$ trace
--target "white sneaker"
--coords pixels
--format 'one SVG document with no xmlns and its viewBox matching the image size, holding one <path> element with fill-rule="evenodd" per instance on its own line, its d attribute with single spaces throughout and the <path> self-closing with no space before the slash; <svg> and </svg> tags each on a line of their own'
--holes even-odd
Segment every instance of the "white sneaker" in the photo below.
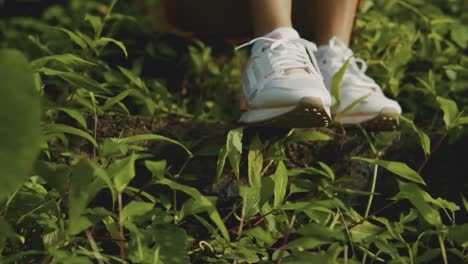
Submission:
<svg viewBox="0 0 468 264">
<path fill-rule="evenodd" d="M 291 28 L 279 28 L 264 36 L 257 38 L 236 48 L 238 49 L 255 43 L 252 49 L 251 56 L 244 73 L 243 88 L 248 110 L 241 117 L 239 122 L 244 124 L 277 127 L 316 127 L 327 126 L 330 122 L 330 113 L 331 97 L 323 82 L 314 54 L 317 49 L 315 44 L 299 37 L 298 32 Z"/>
<path fill-rule="evenodd" d="M 320 70 L 323 75 L 325 84 L 329 91 L 331 91 L 332 78 L 343 65 L 346 60 L 350 58 L 348 67 L 342 79 L 341 86 L 340 102 L 335 109 L 331 110 L 336 122 L 344 125 L 353 124 L 363 124 L 373 129 L 386 130 L 396 129 L 398 126 L 398 116 L 402 111 L 400 106 L 397 102 L 386 97 L 379 86 L 376 82 L 365 74 L 367 67 L 366 63 L 362 59 L 354 58 L 353 53 L 346 45 L 335 36 L 329 41 L 329 45 L 320 46 L 316 54 Z M 368 97 L 347 111 L 343 111 L 354 102 L 360 98 L 368 96 Z M 357 66 L 360 62 L 361 67 Z"/>
</svg>

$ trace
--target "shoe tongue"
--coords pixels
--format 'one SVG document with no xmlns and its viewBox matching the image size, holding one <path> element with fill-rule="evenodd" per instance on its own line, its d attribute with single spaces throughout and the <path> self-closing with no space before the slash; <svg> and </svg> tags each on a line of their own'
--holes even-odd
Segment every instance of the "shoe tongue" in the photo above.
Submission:
<svg viewBox="0 0 468 264">
<path fill-rule="evenodd" d="M 263 37 L 274 39 L 295 39 L 300 38 L 299 33 L 295 30 L 292 28 L 284 27 L 280 27 L 265 35 Z M 256 51 L 264 46 L 264 45 L 269 43 L 270 42 L 265 40 L 261 40 L 256 42 L 252 48 L 252 52 L 256 52 Z"/>
</svg>

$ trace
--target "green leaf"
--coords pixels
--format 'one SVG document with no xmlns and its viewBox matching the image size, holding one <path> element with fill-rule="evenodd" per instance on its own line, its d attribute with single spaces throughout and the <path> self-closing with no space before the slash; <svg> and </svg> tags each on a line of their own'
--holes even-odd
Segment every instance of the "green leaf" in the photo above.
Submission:
<svg viewBox="0 0 468 264">
<path fill-rule="evenodd" d="M 343 232 L 335 229 L 330 229 L 327 227 L 320 225 L 316 223 L 312 222 L 305 225 L 298 229 L 297 232 L 298 233 L 304 236 L 312 236 L 312 237 L 325 239 L 325 240 L 330 242 L 334 240 L 344 241 L 345 240 L 345 236 Z"/>
<path fill-rule="evenodd" d="M 119 69 L 131 82 L 133 84 L 140 89 L 141 89 L 146 92 L 149 92 L 147 87 L 145 83 L 141 80 L 141 78 L 131 71 L 122 67 L 118 66 Z"/>
<path fill-rule="evenodd" d="M 100 37 L 103 27 L 103 25 L 102 18 L 100 17 L 88 14 L 86 14 L 84 19 L 90 23 L 95 33 L 94 38 L 97 39 Z"/>
<path fill-rule="evenodd" d="M 399 120 L 408 125 L 412 130 L 412 131 L 416 133 L 419 139 L 420 143 L 421 146 L 426 156 L 430 154 L 431 143 L 429 138 L 426 133 L 425 133 L 421 130 L 417 128 L 413 121 L 401 115 L 400 114 Z"/>
<path fill-rule="evenodd" d="M 61 31 L 65 33 L 69 36 L 71 40 L 83 49 L 86 49 L 88 46 L 84 40 L 75 33 L 71 31 L 64 28 L 57 27 L 53 27 L 53 28 Z"/>
<path fill-rule="evenodd" d="M 448 99 L 438 96 L 437 99 L 438 102 L 440 107 L 444 114 L 444 122 L 447 128 L 450 128 L 460 113 L 456 104 L 453 100 Z"/>
<path fill-rule="evenodd" d="M 102 94 L 110 94 L 111 92 L 96 81 L 85 76 L 74 72 L 65 72 L 51 69 L 47 68 L 42 68 L 37 70 L 46 75 L 53 76 L 57 76 L 68 82 L 76 87 L 85 89 L 91 92 Z"/>
<path fill-rule="evenodd" d="M 87 124 L 85 119 L 83 115 L 80 111 L 73 109 L 59 107 L 59 108 L 56 109 L 59 110 L 65 113 L 75 120 L 76 121 L 84 128 L 86 129 L 87 128 Z"/>
<path fill-rule="evenodd" d="M 127 90 L 125 90 L 117 95 L 106 100 L 102 108 L 102 110 L 107 110 L 114 105 L 120 102 L 128 96 L 134 93 L 135 91 L 136 90 L 129 89 Z"/>
<path fill-rule="evenodd" d="M 48 63 L 52 61 L 58 61 L 68 66 L 93 66 L 97 64 L 95 64 L 70 53 L 65 53 L 67 54 L 60 54 L 42 57 L 31 62 L 31 66 L 35 69 L 39 69 L 43 67 Z"/>
<path fill-rule="evenodd" d="M 0 202 L 10 194 L 17 190 L 30 175 L 34 162 L 39 151 L 40 137 L 40 122 L 41 118 L 40 97 L 35 90 L 34 78 L 32 70 L 23 54 L 15 50 L 0 50 L 0 105 L 2 108 L 0 115 Z"/>
<path fill-rule="evenodd" d="M 422 178 L 417 172 L 413 170 L 404 163 L 392 161 L 379 160 L 363 158 L 359 157 L 352 157 L 352 160 L 358 160 L 366 162 L 373 164 L 376 164 L 388 170 L 396 175 L 408 180 L 425 185 L 427 185 L 426 184 Z"/>
<path fill-rule="evenodd" d="M 350 229 L 351 239 L 352 237 L 352 242 L 357 243 L 364 243 L 368 240 L 371 239 L 375 239 L 376 236 L 380 233 L 384 231 L 384 228 L 377 226 L 366 221 L 364 222 L 359 224 L 359 225 L 354 226 Z"/>
<path fill-rule="evenodd" d="M 274 187 L 274 207 L 277 208 L 281 205 L 284 199 L 287 190 L 288 176 L 286 167 L 282 161 L 280 161 L 273 176 L 273 180 L 275 184 Z"/>
<path fill-rule="evenodd" d="M 98 147 L 97 143 L 93 137 L 88 133 L 84 131 L 67 125 L 61 124 L 49 124 L 44 127 L 44 131 L 46 134 L 51 133 L 66 133 L 75 135 L 86 139 L 95 146 Z"/>
<path fill-rule="evenodd" d="M 349 64 L 349 59 L 347 59 L 340 69 L 338 71 L 332 78 L 331 87 L 332 85 L 331 93 L 333 101 L 332 104 L 332 109 L 336 109 L 340 103 L 341 91 L 341 82 Z"/>
<path fill-rule="evenodd" d="M 196 201 L 200 203 L 202 207 L 207 207 L 207 212 L 210 218 L 217 226 L 220 230 L 225 239 L 229 241 L 230 239 L 228 232 L 221 217 L 218 212 L 216 208 L 209 199 L 202 195 L 197 189 L 177 183 L 168 179 L 162 179 L 157 182 L 160 184 L 166 185 L 172 189 L 181 191 L 193 197 Z"/>
<path fill-rule="evenodd" d="M 107 44 L 112 43 L 116 44 L 122 51 L 127 59 L 128 55 L 125 45 L 120 41 L 113 39 L 114 38 L 100 37 L 96 42 L 96 46 L 101 47 L 105 47 Z"/>
<path fill-rule="evenodd" d="M 227 154 L 232 168 L 237 179 L 239 179 L 240 175 L 240 161 L 242 150 L 242 146 L 243 128 L 237 128 L 237 129 L 230 130 L 227 137 L 226 148 Z"/>
<path fill-rule="evenodd" d="M 454 123 L 454 127 L 456 125 L 464 125 L 468 124 L 468 116 L 464 116 L 460 117 L 457 119 L 455 125 Z"/>
<path fill-rule="evenodd" d="M 441 218 L 438 210 L 433 207 L 428 201 L 433 199 L 429 194 L 420 189 L 417 185 L 413 183 L 409 183 L 398 181 L 400 192 L 393 198 L 398 200 L 403 199 L 408 199 L 419 212 L 426 221 L 433 226 L 440 227 L 442 224 Z"/>
<path fill-rule="evenodd" d="M 161 179 L 165 178 L 165 176 L 167 164 L 166 160 L 155 161 L 147 160 L 144 163 L 146 168 L 151 172 L 153 180 L 154 179 Z"/>
<path fill-rule="evenodd" d="M 258 136 L 255 136 L 252 140 L 249 148 L 248 157 L 248 176 L 250 185 L 257 190 L 261 190 L 261 174 L 263 166 L 262 144 Z"/>
<path fill-rule="evenodd" d="M 119 160 L 113 162 L 107 169 L 108 174 L 112 178 L 116 188 L 117 192 L 122 193 L 125 188 L 128 184 L 135 176 L 135 162 L 136 158 L 135 154 L 131 154 L 129 157 Z"/>
<path fill-rule="evenodd" d="M 460 225 L 454 225 L 449 227 L 448 231 L 448 235 L 450 239 L 455 241 L 456 242 L 461 246 L 465 248 L 468 246 L 468 224 L 464 223 L 466 224 Z"/>
<path fill-rule="evenodd" d="M 223 146 L 219 151 L 219 153 L 217 163 L 217 171 L 216 178 L 218 182 L 223 171 L 227 157 L 227 151 L 226 146 Z"/>
<path fill-rule="evenodd" d="M 260 190 L 252 187 L 240 186 L 239 189 L 239 193 L 243 200 L 243 212 L 244 210 L 245 219 L 251 219 L 249 218 L 255 215 L 259 212 L 259 205 L 261 193 Z"/>
<path fill-rule="evenodd" d="M 299 142 L 310 141 L 327 141 L 333 139 L 330 136 L 321 132 L 317 131 L 313 130 L 315 131 L 303 131 L 294 133 L 291 135 L 285 138 L 284 142 L 287 143 Z"/>
<path fill-rule="evenodd" d="M 160 135 L 150 134 L 139 134 L 141 135 L 129 136 L 131 137 L 122 138 L 118 141 L 126 144 L 131 144 L 140 141 L 163 141 L 178 145 L 184 149 L 191 158 L 193 155 L 191 151 L 181 143 L 177 141 Z"/>
<path fill-rule="evenodd" d="M 86 217 L 82 217 L 82 215 L 89 203 L 96 195 L 101 190 L 106 186 L 106 183 L 99 174 L 105 173 L 100 166 L 87 159 L 81 159 L 73 168 L 70 178 L 69 210 L 70 223 L 69 226 L 69 233 L 76 234 L 82 231 L 83 229 L 88 227 L 90 222 Z M 103 176 L 107 178 L 107 175 Z"/>
<path fill-rule="evenodd" d="M 155 262 L 154 258 L 152 262 L 143 262 L 146 263 L 171 264 L 184 264 L 189 263 L 188 251 L 186 248 L 186 244 L 187 236 L 184 230 L 176 225 L 171 225 L 167 224 L 165 225 L 156 225 L 152 232 L 154 239 L 155 244 L 153 248 L 159 248 L 159 257 Z M 153 258 L 154 254 L 150 254 L 150 258 Z"/>
<path fill-rule="evenodd" d="M 149 212 L 153 209 L 154 205 L 153 203 L 150 203 L 138 201 L 132 201 L 126 205 L 122 210 L 122 219 L 126 220 L 127 218 L 137 216 L 141 216 Z"/>
<path fill-rule="evenodd" d="M 450 34 L 451 32 L 451 39 L 459 46 L 464 49 L 468 46 L 468 30 L 466 27 L 466 25 L 459 23 L 457 23 L 453 25 L 452 24 Z"/>
</svg>

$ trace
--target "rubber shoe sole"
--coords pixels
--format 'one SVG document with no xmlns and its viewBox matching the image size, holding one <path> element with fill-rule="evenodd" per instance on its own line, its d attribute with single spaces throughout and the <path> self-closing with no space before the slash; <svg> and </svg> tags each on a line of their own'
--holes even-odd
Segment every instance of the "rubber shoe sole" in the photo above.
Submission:
<svg viewBox="0 0 468 264">
<path fill-rule="evenodd" d="M 336 123 L 338 123 L 344 126 L 348 126 L 360 124 L 360 125 L 369 130 L 376 131 L 389 131 L 396 130 L 400 128 L 399 121 L 399 114 L 392 108 L 384 108 L 378 113 L 369 114 L 349 115 L 345 115 Z"/>
<path fill-rule="evenodd" d="M 323 105 L 323 104 L 320 98 L 312 97 L 303 97 L 297 105 L 289 106 L 265 108 L 251 109 L 241 115 L 239 123 L 246 126 L 283 128 L 302 128 L 325 127 L 331 123 L 330 114 L 330 108 Z"/>
</svg>

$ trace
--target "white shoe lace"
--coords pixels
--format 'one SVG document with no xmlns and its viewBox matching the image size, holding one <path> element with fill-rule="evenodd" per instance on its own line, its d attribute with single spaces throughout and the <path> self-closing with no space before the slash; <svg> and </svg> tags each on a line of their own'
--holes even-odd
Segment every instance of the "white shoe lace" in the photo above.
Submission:
<svg viewBox="0 0 468 264">
<path fill-rule="evenodd" d="M 365 73 L 367 69 L 367 64 L 363 59 L 359 58 L 355 58 L 352 50 L 344 43 L 336 37 L 334 37 L 330 40 L 329 47 L 339 56 L 335 56 L 331 59 L 337 66 L 341 67 L 345 61 L 349 59 L 349 64 L 344 76 L 344 79 L 348 79 L 352 83 L 362 83 L 371 88 L 375 88 L 380 89 L 376 84 L 372 78 L 368 77 Z M 360 65 L 359 67 L 358 62 Z"/>
<path fill-rule="evenodd" d="M 268 47 L 276 56 L 270 56 L 270 62 L 273 69 L 280 71 L 295 68 L 308 68 L 320 78 L 323 79 L 323 77 L 319 70 L 317 62 L 313 52 L 317 51 L 317 46 L 313 43 L 304 39 L 299 38 L 291 39 L 275 39 L 264 37 L 259 37 L 240 45 L 235 48 L 237 50 L 253 44 L 258 41 L 262 40 L 272 42 Z M 306 52 L 303 51 L 305 46 Z"/>
</svg>

